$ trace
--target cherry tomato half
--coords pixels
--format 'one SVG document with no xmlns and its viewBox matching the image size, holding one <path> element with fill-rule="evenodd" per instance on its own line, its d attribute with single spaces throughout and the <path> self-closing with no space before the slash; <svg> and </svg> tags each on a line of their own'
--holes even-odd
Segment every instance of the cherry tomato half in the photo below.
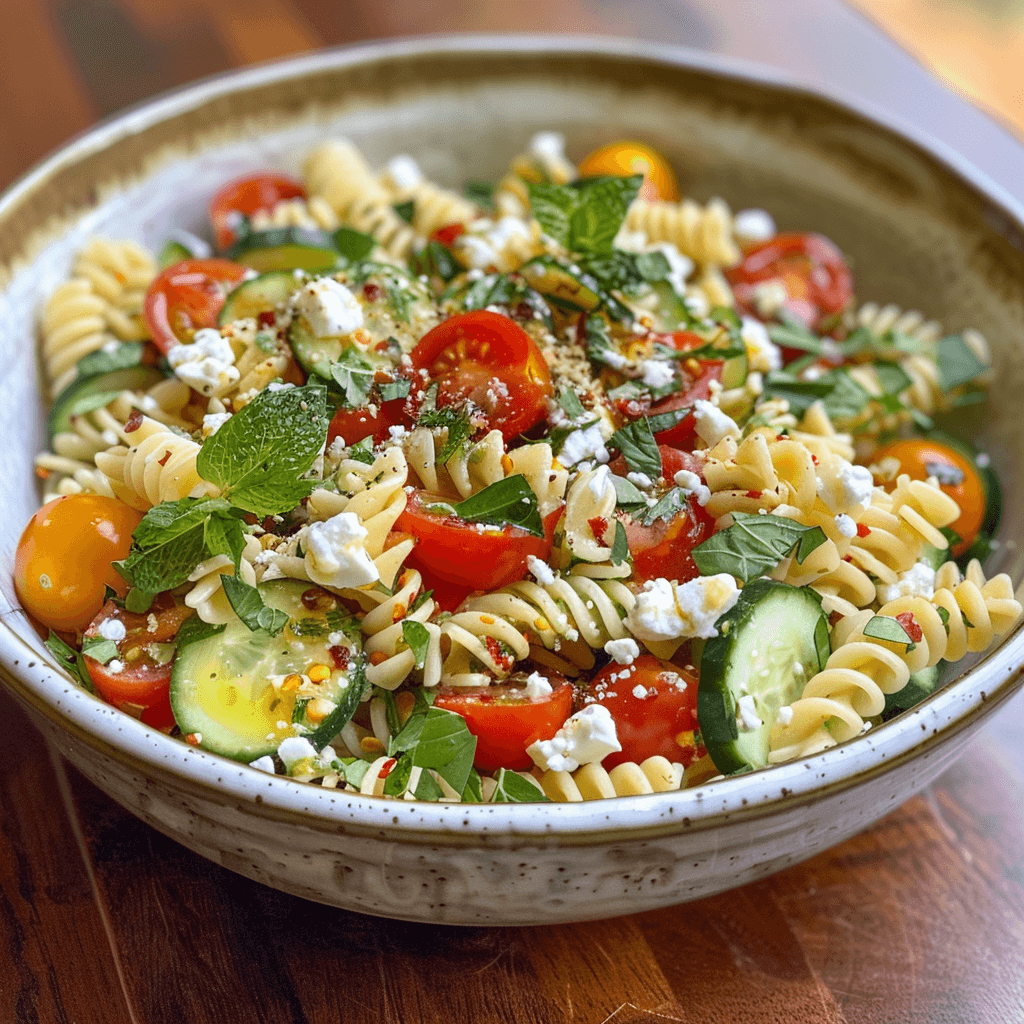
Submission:
<svg viewBox="0 0 1024 1024">
<path fill-rule="evenodd" d="M 677 178 L 666 158 L 656 150 L 644 143 L 631 140 L 624 140 L 611 143 L 597 149 L 584 158 L 578 167 L 580 177 L 645 175 L 639 193 L 640 197 L 649 200 L 679 201 L 680 191 Z"/>
<path fill-rule="evenodd" d="M 182 623 L 194 613 L 189 607 L 175 604 L 172 598 L 161 596 L 147 614 L 134 614 L 120 608 L 112 601 L 107 602 L 85 632 L 86 638 L 99 636 L 101 624 L 112 620 L 121 623 L 125 630 L 125 637 L 116 641 L 118 651 L 117 658 L 104 664 L 86 654 L 85 663 L 96 690 L 106 701 L 119 709 L 133 713 L 147 724 L 159 729 L 170 729 L 175 723 L 169 700 L 169 691 L 174 651 L 166 651 L 166 646 L 176 637 Z"/>
<path fill-rule="evenodd" d="M 15 585 L 18 596 L 27 611 L 49 628 L 68 631 L 84 629 L 103 605 L 106 585 L 123 595 L 128 586 L 111 563 L 126 558 L 130 549 L 132 533 L 142 519 L 142 513 L 113 498 L 99 495 L 77 494 L 57 498 L 40 508 L 30 520 L 20 538 L 15 558 Z"/>
<path fill-rule="evenodd" d="M 782 284 L 787 296 L 781 308 L 810 328 L 822 332 L 832 329 L 838 316 L 850 302 L 853 292 L 852 275 L 839 249 L 828 239 L 821 235 L 809 233 L 781 234 L 747 250 L 741 263 L 725 272 L 739 305 L 748 313 L 759 315 L 756 293 L 758 286 L 774 281 Z"/>
<path fill-rule="evenodd" d="M 699 370 L 682 363 L 681 370 L 684 379 L 678 391 L 662 398 L 652 404 L 647 413 L 650 417 L 691 408 L 697 400 L 710 400 L 712 382 L 721 382 L 723 367 L 723 360 L 696 360 Z M 691 412 L 675 424 L 654 434 L 655 439 L 659 444 L 681 449 L 692 447 L 695 431 L 695 417 Z M 695 332 L 674 332 L 665 340 L 679 351 L 688 351 L 703 346 L 707 341 Z"/>
<path fill-rule="evenodd" d="M 985 516 L 987 501 L 986 489 L 974 464 L 963 454 L 950 446 L 928 438 L 915 438 L 896 441 L 878 450 L 872 458 L 876 464 L 887 458 L 894 458 L 900 462 L 900 473 L 905 473 L 915 480 L 922 480 L 934 475 L 939 481 L 940 489 L 954 499 L 961 509 L 961 515 L 950 527 L 963 539 L 951 549 L 956 558 L 967 550 L 977 535 Z M 895 485 L 895 480 L 879 483 L 891 491 Z"/>
<path fill-rule="evenodd" d="M 190 343 L 195 332 L 201 328 L 216 327 L 218 315 L 230 290 L 250 271 L 226 259 L 208 259 L 186 260 L 166 268 L 151 282 L 144 301 L 144 316 L 155 344 L 165 353 L 180 343 Z"/>
<path fill-rule="evenodd" d="M 346 445 L 352 445 L 370 436 L 377 445 L 389 437 L 389 427 L 410 423 L 410 418 L 405 413 L 406 399 L 400 398 L 370 406 L 351 408 L 338 408 L 334 415 L 328 429 L 327 442 L 328 446 L 338 437 L 342 437 Z"/>
<path fill-rule="evenodd" d="M 306 191 L 299 182 L 289 176 L 272 172 L 262 172 L 241 177 L 230 182 L 221 188 L 212 199 L 209 211 L 210 220 L 214 230 L 216 243 L 220 250 L 226 250 L 236 238 L 238 225 L 245 219 L 258 211 L 270 211 L 281 200 L 306 197 Z"/>
<path fill-rule="evenodd" d="M 696 674 L 649 655 L 639 655 L 631 665 L 609 664 L 594 677 L 588 688 L 588 697 L 607 708 L 615 722 L 617 736 L 623 750 L 608 755 L 601 763 L 607 769 L 626 762 L 640 762 L 657 754 L 688 766 L 698 754 L 693 734 L 697 727 L 697 699 L 698 683 Z"/>
<path fill-rule="evenodd" d="M 410 494 L 405 509 L 395 523 L 394 529 L 410 534 L 418 540 L 406 563 L 429 575 L 476 590 L 496 589 L 524 578 L 527 571 L 527 557 L 532 555 L 546 561 L 551 553 L 554 530 L 562 512 L 561 507 L 549 514 L 544 521 L 545 537 L 537 537 L 518 527 L 511 526 L 497 527 L 470 523 L 454 515 L 436 514 L 426 508 L 431 502 L 447 500 L 423 491 Z"/>
<path fill-rule="evenodd" d="M 639 583 L 659 577 L 683 582 L 700 575 L 691 553 L 692 549 L 712 535 L 714 528 L 714 519 L 690 495 L 683 510 L 671 519 L 658 519 L 649 525 L 644 525 L 625 515 L 621 516 L 633 565 L 633 578 Z M 701 475 L 703 460 L 688 452 L 683 452 L 664 445 L 659 445 L 662 462 L 662 474 L 668 486 L 672 486 L 676 472 L 684 470 Z M 628 466 L 620 455 L 608 465 L 613 474 L 627 476 Z"/>
<path fill-rule="evenodd" d="M 550 372 L 542 354 L 532 338 L 514 321 L 500 314 L 483 309 L 453 316 L 427 332 L 411 353 L 413 367 L 439 386 L 437 405 L 444 406 L 470 400 L 481 410 L 491 428 L 500 430 L 507 441 L 528 429 L 546 415 L 546 399 L 553 393 Z"/>
<path fill-rule="evenodd" d="M 434 706 L 458 713 L 465 719 L 470 732 L 478 738 L 473 764 L 479 770 L 494 771 L 502 767 L 523 772 L 534 765 L 526 750 L 534 741 L 552 738 L 573 711 L 573 685 L 555 673 L 544 673 L 553 690 L 551 694 L 536 698 L 529 697 L 525 688 L 525 675 L 519 672 L 503 683 L 481 688 L 442 688 L 437 691 Z"/>
</svg>

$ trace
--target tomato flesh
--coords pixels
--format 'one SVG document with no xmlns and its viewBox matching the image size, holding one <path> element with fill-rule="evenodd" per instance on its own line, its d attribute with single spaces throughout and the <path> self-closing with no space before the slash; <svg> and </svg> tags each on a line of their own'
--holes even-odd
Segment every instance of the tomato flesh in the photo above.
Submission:
<svg viewBox="0 0 1024 1024">
<path fill-rule="evenodd" d="M 166 353 L 178 344 L 191 342 L 196 330 L 217 326 L 217 318 L 228 294 L 250 271 L 228 260 L 212 258 L 183 261 L 166 268 L 151 283 L 145 298 L 143 312 L 153 340 L 162 352 Z"/>
<path fill-rule="evenodd" d="M 289 176 L 273 172 L 260 172 L 235 179 L 224 186 L 217 192 L 211 201 L 209 213 L 217 245 L 220 250 L 228 248 L 238 235 L 237 230 L 244 218 L 250 217 L 258 211 L 271 211 L 277 203 L 283 200 L 297 198 L 306 198 L 306 191 L 299 182 Z"/>
<path fill-rule="evenodd" d="M 369 437 L 378 445 L 389 437 L 389 430 L 391 426 L 407 425 L 411 422 L 410 417 L 405 414 L 406 399 L 400 398 L 378 403 L 375 407 L 366 406 L 355 408 L 340 408 L 335 412 L 328 429 L 327 444 L 329 445 L 338 437 L 343 438 L 345 444 L 350 446 Z"/>
<path fill-rule="evenodd" d="M 52 629 L 70 631 L 84 629 L 103 605 L 107 585 L 123 596 L 128 586 L 111 564 L 128 556 L 133 531 L 142 519 L 142 513 L 113 498 L 99 495 L 77 494 L 57 498 L 46 504 L 33 515 L 20 538 L 15 558 L 15 587 L 23 607 L 41 623 Z"/>
<path fill-rule="evenodd" d="M 454 315 L 424 335 L 411 354 L 412 366 L 429 381 L 438 385 L 437 405 L 441 407 L 470 401 L 480 410 L 491 428 L 500 430 L 507 441 L 533 426 L 546 415 L 546 400 L 552 393 L 550 370 L 534 340 L 514 321 L 500 314 L 482 310 Z"/>
<path fill-rule="evenodd" d="M 821 235 L 810 233 L 781 234 L 764 243 L 748 249 L 739 265 L 725 272 L 739 305 L 748 313 L 757 315 L 756 291 L 758 286 L 771 281 L 781 282 L 787 295 L 781 309 L 810 328 L 822 332 L 833 328 L 837 317 L 851 301 L 853 293 L 852 275 L 839 249 L 828 239 Z"/>
<path fill-rule="evenodd" d="M 644 179 L 638 194 L 642 198 L 647 200 L 678 201 L 681 197 L 677 177 L 665 157 L 652 147 L 644 143 L 631 140 L 621 140 L 606 145 L 587 155 L 580 164 L 578 169 L 581 177 L 616 176 L 624 177 L 643 173 Z"/>
<path fill-rule="evenodd" d="M 622 750 L 608 755 L 601 763 L 607 770 L 626 762 L 639 762 L 658 755 L 687 766 L 699 755 L 694 733 L 697 728 L 697 676 L 692 667 L 682 668 L 646 654 L 638 656 L 631 665 L 609 664 L 596 675 L 589 685 L 586 700 L 602 704 L 607 708 L 615 722 L 617 736 Z"/>
<path fill-rule="evenodd" d="M 545 673 L 552 688 L 551 694 L 535 698 L 529 697 L 525 688 L 525 678 L 516 676 L 503 683 L 481 688 L 442 688 L 437 691 L 434 706 L 458 713 L 465 719 L 469 730 L 478 739 L 473 765 L 480 771 L 495 771 L 502 768 L 518 771 L 529 770 L 534 764 L 526 749 L 537 740 L 550 739 L 572 713 L 574 691 L 571 683 L 555 673 Z"/>
</svg>

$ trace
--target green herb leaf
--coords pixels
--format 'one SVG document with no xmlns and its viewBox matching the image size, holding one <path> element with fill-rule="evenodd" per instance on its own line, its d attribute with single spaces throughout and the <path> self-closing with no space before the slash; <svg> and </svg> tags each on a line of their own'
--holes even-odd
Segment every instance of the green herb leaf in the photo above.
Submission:
<svg viewBox="0 0 1024 1024">
<path fill-rule="evenodd" d="M 82 654 L 90 657 L 104 665 L 115 659 L 118 655 L 118 649 L 115 642 L 99 636 L 85 636 L 82 643 Z"/>
<path fill-rule="evenodd" d="M 616 494 L 616 507 L 627 508 L 635 506 L 646 508 L 646 502 L 643 495 L 637 487 L 631 482 L 627 478 L 612 474 L 611 478 Z"/>
<path fill-rule="evenodd" d="M 587 414 L 576 391 L 571 387 L 567 385 L 560 389 L 558 397 L 560 406 L 571 419 L 576 420 L 585 417 Z"/>
<path fill-rule="evenodd" d="M 495 788 L 490 800 L 493 803 L 515 803 L 550 802 L 548 797 L 536 786 L 515 772 L 501 767 L 494 775 Z"/>
<path fill-rule="evenodd" d="M 145 352 L 145 345 L 141 342 L 121 342 L 111 353 L 101 348 L 88 354 L 78 361 L 76 368 L 78 378 L 84 378 L 104 374 L 137 366 L 141 363 Z"/>
<path fill-rule="evenodd" d="M 368 258 L 376 244 L 375 239 L 371 236 L 348 227 L 341 227 L 335 231 L 333 236 L 335 246 L 342 257 L 350 263 L 358 263 Z"/>
<path fill-rule="evenodd" d="M 636 197 L 643 179 L 641 174 L 630 177 L 606 177 L 585 179 L 565 185 L 528 183 L 532 212 L 545 232 L 572 252 L 602 252 L 611 250 L 613 241 L 625 217 L 629 206 Z"/>
<path fill-rule="evenodd" d="M 75 678 L 84 689 L 91 693 L 95 694 L 95 688 L 84 662 L 83 656 L 59 637 L 52 629 L 44 643 L 65 670 Z"/>
<path fill-rule="evenodd" d="M 411 381 L 406 378 L 400 378 L 392 381 L 379 384 L 378 388 L 381 401 L 390 401 L 408 396 L 411 388 Z"/>
<path fill-rule="evenodd" d="M 538 537 L 544 537 L 544 529 L 540 516 L 536 494 L 522 474 L 515 474 L 488 486 L 476 494 L 453 506 L 455 513 L 464 520 L 498 526 L 507 525 L 518 527 Z"/>
<path fill-rule="evenodd" d="M 368 437 L 354 444 L 349 448 L 348 457 L 367 465 L 372 465 L 375 460 L 373 452 L 373 446 L 372 437 Z"/>
<path fill-rule="evenodd" d="M 140 614 L 147 612 L 151 606 L 157 594 L 145 591 L 137 587 L 132 587 L 126 596 L 124 603 L 125 610 L 135 613 Z"/>
<path fill-rule="evenodd" d="M 855 419 L 869 402 L 871 397 L 843 368 L 838 368 L 813 381 L 801 381 L 785 371 L 772 372 L 765 378 L 764 392 L 767 397 L 787 399 L 794 415 L 803 416 L 815 401 L 821 400 L 827 413 L 834 422 L 841 422 Z"/>
<path fill-rule="evenodd" d="M 799 545 L 803 559 L 826 539 L 819 527 L 811 528 L 779 516 L 750 514 L 736 512 L 734 524 L 714 535 L 693 549 L 692 556 L 702 575 L 710 575 L 726 572 L 746 583 L 775 567 Z M 805 534 L 810 536 L 805 543 Z"/>
<path fill-rule="evenodd" d="M 344 349 L 338 360 L 331 362 L 322 361 L 315 364 L 314 371 L 318 376 L 338 387 L 345 405 L 351 408 L 356 408 L 366 404 L 374 381 L 375 369 L 355 347 Z"/>
<path fill-rule="evenodd" d="M 942 338 L 936 345 L 936 360 L 938 368 L 940 384 L 944 392 L 949 392 L 975 379 L 987 370 L 988 366 L 979 359 L 967 344 L 962 335 L 957 334 Z"/>
<path fill-rule="evenodd" d="M 904 645 L 907 647 L 908 652 L 915 649 L 916 645 L 903 626 L 896 618 L 887 616 L 874 615 L 863 628 L 864 636 Z"/>
<path fill-rule="evenodd" d="M 360 787 L 372 763 L 358 758 L 343 758 L 332 761 L 331 766 L 343 776 L 347 784 L 356 788 Z"/>
<path fill-rule="evenodd" d="M 240 619 L 251 631 L 264 630 L 273 637 L 283 631 L 289 620 L 288 614 L 281 610 L 267 606 L 257 588 L 249 585 L 237 577 L 223 575 L 222 582 L 225 596 Z"/>
<path fill-rule="evenodd" d="M 662 475 L 662 461 L 658 445 L 653 435 L 649 421 L 645 419 L 640 419 L 624 426 L 615 432 L 608 443 L 610 447 L 618 448 L 631 471 L 644 474 L 654 482 Z"/>
<path fill-rule="evenodd" d="M 879 384 L 884 394 L 888 396 L 897 396 L 910 387 L 913 382 L 911 377 L 902 367 L 895 363 L 877 362 L 874 367 Z"/>
<path fill-rule="evenodd" d="M 326 441 L 328 424 L 325 388 L 319 384 L 263 391 L 250 403 L 237 412 L 204 443 L 198 455 L 197 467 L 201 476 L 220 487 L 232 504 L 262 517 L 291 510 L 312 491 L 313 482 L 300 479 L 310 468 Z"/>
<path fill-rule="evenodd" d="M 671 519 L 687 508 L 686 492 L 677 487 L 673 487 L 653 506 L 643 512 L 638 520 L 644 525 L 651 525 L 659 519 Z"/>
<path fill-rule="evenodd" d="M 413 764 L 419 767 L 436 771 L 461 796 L 471 773 L 476 746 L 476 737 L 470 733 L 464 719 L 459 714 L 431 706 L 426 715 L 419 740 L 412 752 Z"/>
<path fill-rule="evenodd" d="M 447 428 L 447 439 L 435 456 L 437 464 L 443 464 L 467 448 L 473 433 L 473 429 L 468 413 L 463 409 L 457 409 L 451 405 L 438 409 L 428 409 L 420 414 L 417 425 L 433 429 Z"/>
<path fill-rule="evenodd" d="M 226 624 L 215 625 L 205 622 L 197 616 L 191 616 L 183 622 L 175 639 L 175 643 L 179 652 L 189 645 L 193 643 L 208 639 L 221 633 L 226 629 Z"/>
<path fill-rule="evenodd" d="M 625 529 L 621 521 L 616 520 L 616 524 L 614 541 L 612 546 L 610 558 L 613 565 L 617 565 L 626 561 L 629 556 L 628 542 Z"/>
<path fill-rule="evenodd" d="M 437 276 L 444 280 L 449 281 L 461 272 L 462 268 L 455 259 L 449 249 L 436 240 L 427 241 L 425 248 L 413 254 L 410 261 L 414 273 L 418 275 L 425 275 L 429 277 Z"/>
<path fill-rule="evenodd" d="M 370 683 L 366 678 L 365 665 L 365 655 L 361 652 L 352 651 L 349 663 L 348 672 L 349 681 L 336 706 L 327 716 L 314 732 L 308 736 L 309 742 L 319 751 L 350 721 Z"/>
<path fill-rule="evenodd" d="M 592 313 L 585 318 L 585 339 L 587 355 L 592 364 L 610 366 L 612 365 L 607 356 L 614 351 L 608 322 L 602 314 Z"/>
<path fill-rule="evenodd" d="M 409 755 L 404 755 L 398 759 L 385 779 L 383 793 L 387 796 L 400 796 L 404 794 L 408 786 L 412 770 L 414 766 L 412 759 Z"/>
<path fill-rule="evenodd" d="M 795 318 L 788 317 L 783 324 L 770 325 L 768 329 L 769 338 L 775 344 L 781 347 L 789 348 L 816 354 L 820 354 L 822 350 L 822 344 L 821 339 Z"/>
<path fill-rule="evenodd" d="M 831 643 L 827 617 L 822 616 L 816 623 L 814 635 L 814 639 L 818 663 L 818 670 L 820 671 L 825 669 L 827 661 L 831 654 Z"/>
<path fill-rule="evenodd" d="M 407 619 L 402 622 L 402 632 L 403 640 L 413 653 L 416 667 L 422 670 L 430 645 L 430 634 L 426 626 L 415 620 Z"/>
<path fill-rule="evenodd" d="M 213 512 L 205 524 L 204 541 L 209 556 L 225 555 L 230 558 L 237 573 L 246 537 L 244 526 L 235 509 L 229 514 Z"/>
<path fill-rule="evenodd" d="M 407 223 L 412 224 L 415 207 L 414 200 L 409 200 L 404 202 L 398 203 L 393 205 L 394 211 Z"/>
<path fill-rule="evenodd" d="M 443 791 L 429 772 L 424 770 L 421 773 L 413 794 L 416 799 L 433 802 L 439 801 L 443 796 Z"/>
<path fill-rule="evenodd" d="M 470 180 L 465 183 L 464 188 L 464 193 L 466 197 L 473 202 L 483 207 L 487 207 L 491 205 L 495 186 L 490 182 L 479 180 Z"/>
<path fill-rule="evenodd" d="M 798 564 L 802 564 L 810 554 L 820 546 L 826 542 L 827 537 L 821 527 L 816 526 L 806 530 L 801 537 L 796 552 L 796 559 Z"/>
</svg>

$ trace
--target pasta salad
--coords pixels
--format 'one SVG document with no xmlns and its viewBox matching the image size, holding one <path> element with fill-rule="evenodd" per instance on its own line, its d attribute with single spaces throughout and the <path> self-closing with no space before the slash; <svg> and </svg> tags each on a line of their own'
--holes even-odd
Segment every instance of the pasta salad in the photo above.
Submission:
<svg viewBox="0 0 1024 1024">
<path fill-rule="evenodd" d="M 67 671 L 100 698 L 185 742 L 266 771 L 325 786 L 408 800 L 571 801 L 677 789 L 822 751 L 916 704 L 939 686 L 942 666 L 991 645 L 1021 614 L 1010 578 L 980 568 L 999 520 L 999 483 L 985 456 L 939 430 L 943 416 L 983 397 L 989 351 L 977 332 L 949 334 L 917 313 L 856 302 L 852 275 L 837 246 L 817 233 L 780 233 L 768 213 L 682 199 L 671 165 L 643 143 L 614 142 L 573 165 L 558 134 L 540 133 L 497 183 L 470 182 L 460 193 L 429 182 L 411 156 L 397 156 L 376 172 L 348 140 L 329 140 L 307 156 L 301 179 L 264 171 L 227 183 L 210 202 L 210 241 L 177 231 L 156 259 L 135 242 L 93 239 L 41 313 L 42 361 L 51 397 L 50 448 L 36 459 L 46 502 L 26 528 L 16 553 L 17 592 Z"/>
</svg>

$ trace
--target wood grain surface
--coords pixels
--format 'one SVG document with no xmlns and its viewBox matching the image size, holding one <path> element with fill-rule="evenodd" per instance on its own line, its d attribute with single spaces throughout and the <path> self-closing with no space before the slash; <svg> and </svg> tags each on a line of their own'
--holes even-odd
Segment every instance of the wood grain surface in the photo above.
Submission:
<svg viewBox="0 0 1024 1024">
<path fill-rule="evenodd" d="M 53 753 L 7 696 L 0 697 L 6 739 L 0 796 L 0 1024 L 240 1024 L 561 1022 L 651 1024 L 667 1021 L 788 1024 L 914 1022 L 1024 1022 L 1024 820 L 1019 749 L 1024 730 L 1024 698 L 1018 698 L 939 782 L 857 838 L 772 878 L 702 902 L 626 918 L 553 928 L 461 929 L 384 921 L 308 903 L 248 881 L 198 857 L 132 818 Z M 603 32 L 716 47 L 716 3 L 676 0 L 449 0 L 220 0 L 11 0 L 0 36 L 0 186 L 7 183 L 67 137 L 126 105 L 200 76 L 325 45 L 391 35 L 456 30 Z M 832 0 L 821 0 L 822 32 Z"/>
</svg>

